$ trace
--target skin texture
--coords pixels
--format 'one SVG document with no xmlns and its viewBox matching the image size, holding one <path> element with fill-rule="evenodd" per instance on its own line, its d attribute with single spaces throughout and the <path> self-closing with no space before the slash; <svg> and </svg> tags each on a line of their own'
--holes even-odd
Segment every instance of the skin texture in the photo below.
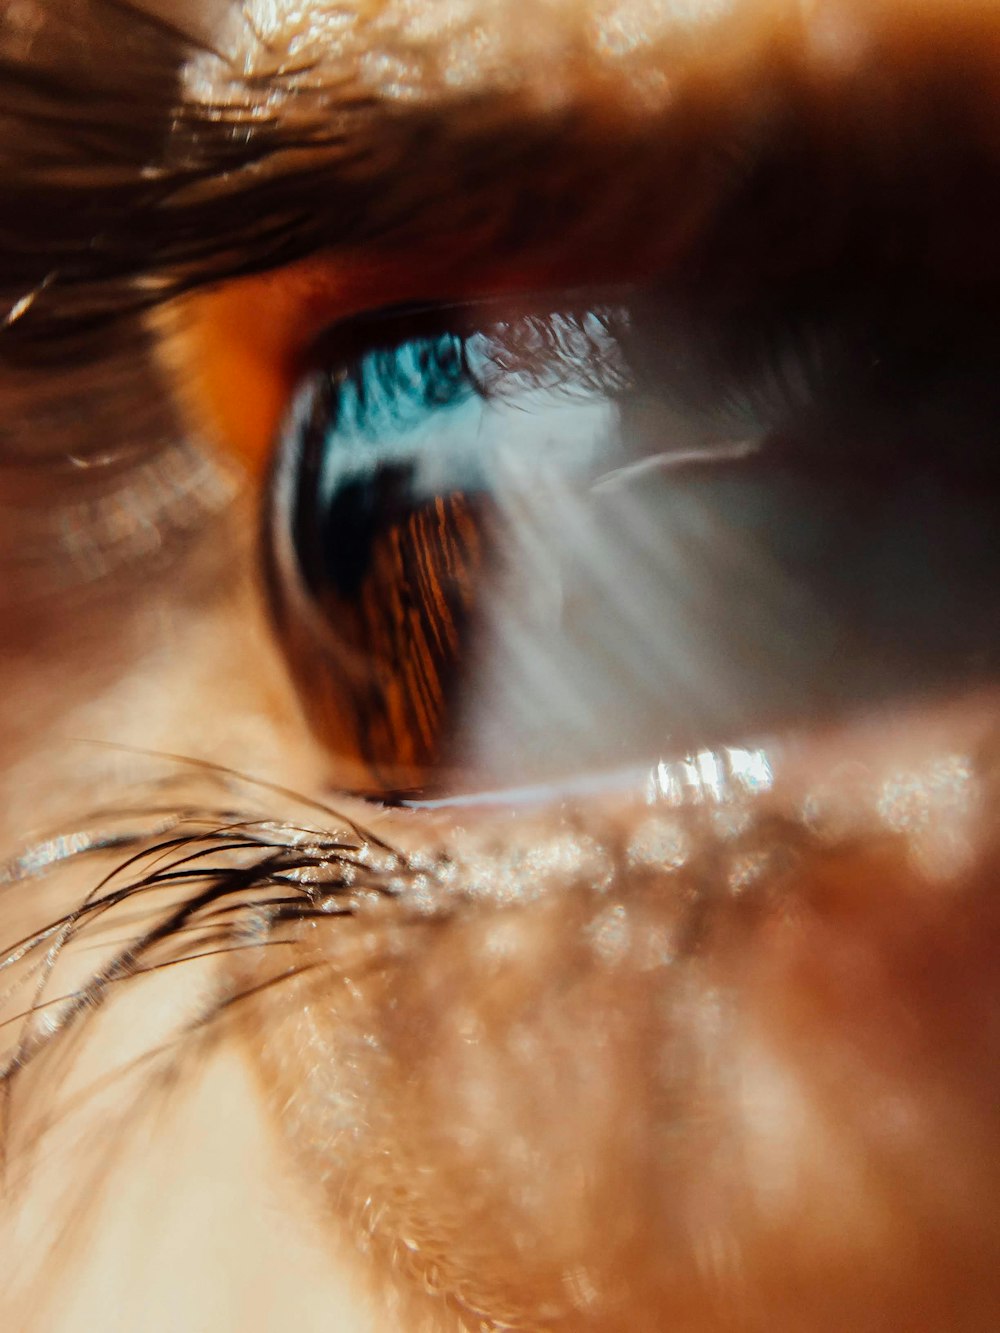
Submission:
<svg viewBox="0 0 1000 1333">
<path fill-rule="evenodd" d="M 996 82 L 1000 25 L 989 3 L 684 4 L 510 3 L 285 5 L 67 3 L 9 5 L 0 42 L 7 95 L 0 117 L 0 249 L 4 658 L 0 662 L 3 846 L 11 859 L 0 898 L 0 954 L 7 954 L 0 1322 L 28 1333 L 90 1329 L 599 1330 L 986 1330 L 998 1324 L 996 701 L 990 679 L 783 735 L 764 795 L 666 809 L 652 854 L 640 851 L 650 812 L 642 795 L 601 792 L 523 814 L 394 812 L 342 795 L 348 770 L 312 736 L 274 636 L 256 549 L 269 439 L 311 341 L 329 323 L 379 306 L 666 275 L 721 320 L 805 293 L 817 306 L 914 285 L 981 313 L 995 303 Z M 142 887 L 93 922 L 77 917 L 23 958 L 16 945 L 78 906 L 133 854 L 118 883 Z M 317 891 L 290 920 L 263 909 L 279 892 L 242 873 L 276 855 Z M 199 907 L 158 938 L 143 934 L 219 883 L 231 910 L 223 930 Z M 234 876 L 153 880 L 203 849 Z"/>
</svg>

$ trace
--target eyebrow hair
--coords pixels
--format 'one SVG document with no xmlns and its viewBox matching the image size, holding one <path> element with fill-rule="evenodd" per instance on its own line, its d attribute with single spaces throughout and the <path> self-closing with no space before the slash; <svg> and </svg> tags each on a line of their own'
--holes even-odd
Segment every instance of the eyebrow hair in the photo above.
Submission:
<svg viewBox="0 0 1000 1333">
<path fill-rule="evenodd" d="M 703 58 L 672 62 L 670 95 L 661 106 L 623 109 L 591 71 L 554 106 L 540 105 L 535 84 L 444 86 L 437 66 L 416 76 L 391 42 L 359 27 L 354 43 L 335 43 L 318 19 L 315 32 L 228 30 L 224 19 L 243 11 L 230 0 L 199 6 L 186 0 L 72 0 L 57 11 L 37 0 L 19 8 L 0 41 L 0 339 L 0 352 L 17 365 L 61 355 L 110 319 L 162 302 L 194 286 L 292 262 L 319 249 L 477 244 L 496 254 L 541 245 L 622 246 L 638 224 L 657 227 L 698 273 L 714 266 L 725 281 L 739 283 L 762 268 L 771 275 L 881 248 L 897 265 L 934 263 L 933 236 L 966 229 L 965 244 L 947 243 L 946 264 L 974 255 L 976 281 L 989 254 L 995 271 L 996 148 L 980 123 L 991 85 L 991 46 L 976 64 L 977 22 L 967 14 L 936 32 L 932 56 L 860 82 L 857 72 L 826 89 L 765 43 L 742 54 L 743 78 L 728 85 L 706 78 Z"/>
</svg>

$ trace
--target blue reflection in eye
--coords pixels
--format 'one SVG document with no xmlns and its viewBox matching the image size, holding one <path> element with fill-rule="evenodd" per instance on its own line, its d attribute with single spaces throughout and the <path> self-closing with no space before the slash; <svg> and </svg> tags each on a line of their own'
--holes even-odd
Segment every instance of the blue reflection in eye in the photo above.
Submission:
<svg viewBox="0 0 1000 1333">
<path fill-rule="evenodd" d="M 451 332 L 413 338 L 395 347 L 373 350 L 363 355 L 345 371 L 337 386 L 336 414 L 330 428 L 344 437 L 383 443 L 394 434 L 418 427 L 425 421 L 429 411 L 448 408 L 464 402 L 478 392 L 466 366 L 462 337 Z"/>
<path fill-rule="evenodd" d="M 531 455 L 538 464 L 580 475 L 600 463 L 610 468 L 617 460 L 616 404 L 601 375 L 610 368 L 613 341 L 598 316 L 563 317 L 558 339 L 541 346 L 542 334 L 513 354 L 503 340 L 511 326 L 489 332 L 419 334 L 391 346 L 364 350 L 329 379 L 318 492 L 319 503 L 327 512 L 327 526 L 341 532 L 348 521 L 342 496 L 350 487 L 352 507 L 359 502 L 361 489 L 375 481 L 412 501 L 454 491 L 491 493 L 497 486 L 498 472 L 513 465 L 511 459 Z M 576 344 L 567 329 L 572 323 Z"/>
</svg>

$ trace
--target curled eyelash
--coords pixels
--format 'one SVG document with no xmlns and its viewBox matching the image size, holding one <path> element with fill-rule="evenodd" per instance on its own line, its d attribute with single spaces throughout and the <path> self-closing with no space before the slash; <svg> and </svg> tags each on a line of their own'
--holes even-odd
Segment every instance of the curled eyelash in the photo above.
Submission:
<svg viewBox="0 0 1000 1333">
<path fill-rule="evenodd" d="M 91 1229 L 88 1222 L 117 1163 L 149 1114 L 163 1114 L 173 1090 L 184 1084 L 232 1032 L 232 1023 L 262 992 L 285 986 L 319 966 L 287 959 L 284 930 L 320 920 L 331 923 L 380 906 L 392 911 L 417 868 L 375 833 L 303 796 L 297 804 L 307 821 L 264 817 L 248 798 L 240 805 L 218 799 L 221 789 L 266 792 L 274 799 L 280 789 L 188 760 L 185 793 L 201 768 L 217 799 L 172 801 L 177 778 L 153 786 L 146 805 L 96 810 L 73 831 L 40 839 L 0 872 L 0 893 L 67 898 L 68 884 L 84 884 L 73 905 L 9 944 L 0 956 L 0 1179 L 13 1204 L 65 1142 L 58 1131 L 70 1127 L 71 1157 L 57 1184 L 57 1208 L 36 1245 L 29 1244 L 23 1256 L 23 1292 L 9 1293 L 3 1308 L 42 1308 L 52 1264 L 70 1263 Z M 186 970 L 178 1013 L 171 1011 L 165 1032 L 147 1024 L 142 986 L 179 967 Z M 116 1000 L 126 997 L 141 1017 L 137 1049 L 117 1044 Z M 89 1052 L 103 1020 L 113 1023 L 108 1057 L 78 1065 L 83 1041 Z M 226 964 L 250 953 L 275 960 L 252 974 Z M 110 1095 L 110 1108 L 93 1123 L 94 1110 Z"/>
<path fill-rule="evenodd" d="M 291 941 L 281 935 L 282 927 L 351 917 L 380 905 L 426 921 L 448 919 L 463 902 L 506 900 L 506 883 L 520 880 L 517 851 L 510 860 L 472 857 L 459 866 L 447 850 L 403 852 L 374 832 L 319 802 L 216 766 L 177 756 L 161 756 L 179 762 L 216 785 L 252 788 L 293 800 L 324 822 L 297 822 L 266 817 L 246 807 L 154 800 L 125 812 L 99 808 L 76 829 L 38 840 L 0 870 L 0 892 L 39 890 L 47 880 L 60 887 L 60 877 L 94 865 L 95 881 L 74 906 L 9 944 L 0 959 L 0 1071 L 0 1153 L 10 1146 L 12 1102 L 28 1072 L 97 1016 L 130 981 L 163 969 L 225 954 L 282 947 Z M 176 1036 L 207 1028 L 246 996 L 237 984 L 223 981 L 193 1021 Z M 94 948 L 105 954 L 79 983 L 63 989 L 59 983 L 63 961 Z M 268 985 L 292 978 L 298 970 L 278 968 Z M 529 875 L 538 875 L 539 859 L 527 853 L 523 859 Z M 115 943 L 114 931 L 126 931 L 124 943 Z"/>
<path fill-rule="evenodd" d="M 127 853 L 72 910 L 12 944 L 0 962 L 0 977 L 7 981 L 0 998 L 7 1008 L 18 995 L 29 995 L 28 1004 L 1 1022 L 17 1033 L 0 1065 L 0 1083 L 9 1092 L 31 1064 L 84 1017 L 102 1007 L 123 981 L 146 972 L 220 952 L 265 946 L 271 933 L 281 924 L 354 915 L 360 899 L 397 897 L 407 860 L 348 822 L 340 833 L 263 819 L 228 809 L 180 811 L 169 816 L 153 809 L 145 812 L 154 822 L 138 831 L 79 832 L 45 840 L 24 852 L 4 873 L 8 885 L 36 878 L 86 858 Z M 70 947 L 87 948 L 102 928 L 113 928 L 124 909 L 143 903 L 143 928 L 93 972 L 88 982 L 66 993 L 48 995 L 59 962 Z M 181 897 L 158 907 L 147 901 L 179 888 Z"/>
<path fill-rule="evenodd" d="M 545 850 L 531 824 L 527 846 L 505 851 L 512 829 L 504 824 L 502 846 L 404 851 L 340 811 L 292 790 L 204 761 L 164 754 L 158 756 L 227 791 L 234 788 L 291 801 L 322 823 L 267 817 L 247 806 L 163 799 L 127 810 L 99 808 L 77 829 L 38 840 L 0 870 L 0 893 L 19 891 L 113 857 L 112 864 L 73 907 L 9 944 L 0 958 L 0 1031 L 10 1034 L 5 1048 L 0 1044 L 0 1087 L 5 1105 L 29 1068 L 87 1017 L 99 1011 L 129 979 L 199 958 L 285 944 L 280 927 L 352 917 L 375 906 L 398 906 L 423 922 L 449 919 L 463 904 L 530 902 L 546 878 Z M 654 823 L 664 816 L 673 835 L 682 828 L 699 850 L 684 861 L 685 899 L 705 903 L 731 892 L 750 860 L 773 872 L 775 857 L 761 858 L 763 846 L 787 860 L 807 851 L 843 852 L 858 842 L 907 833 L 868 809 L 869 796 L 862 797 L 851 815 L 840 800 L 833 836 L 823 827 L 822 800 L 813 795 L 794 813 L 773 804 L 768 790 L 680 788 L 665 786 L 646 798 Z M 586 831 L 586 808 L 580 807 L 579 826 L 569 829 L 577 843 L 575 863 L 566 884 L 581 886 L 628 863 L 634 876 L 636 849 L 615 834 L 595 839 Z M 64 992 L 50 993 L 63 957 L 103 943 L 108 955 L 83 982 Z M 970 782 L 974 773 L 992 790 L 996 780 L 996 736 L 989 734 L 982 751 L 961 769 Z M 912 798 L 926 803 L 929 821 L 940 793 L 915 772 Z M 240 1000 L 240 993 L 221 991 L 208 1006 L 199 1027 Z M 125 944 L 108 946 L 107 937 L 119 925 L 130 928 Z M 155 786 L 158 796 L 169 797 L 172 777 Z M 565 850 L 563 832 L 553 841 L 560 857 Z"/>
</svg>

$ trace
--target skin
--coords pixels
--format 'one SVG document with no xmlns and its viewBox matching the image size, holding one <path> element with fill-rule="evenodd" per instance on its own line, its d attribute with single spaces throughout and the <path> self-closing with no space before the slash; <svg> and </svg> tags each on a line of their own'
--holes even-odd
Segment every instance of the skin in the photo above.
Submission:
<svg viewBox="0 0 1000 1333">
<path fill-rule="evenodd" d="M 68 942 L 42 995 L 26 985 L 1 997 L 10 1035 L 0 1242 L 0 1319 L 5 1327 L 71 1333 L 85 1329 L 621 1329 L 988 1329 L 1000 1315 L 998 1276 L 996 697 L 990 680 L 952 686 L 788 731 L 772 788 L 738 822 L 697 809 L 670 816 L 685 857 L 621 869 L 647 810 L 641 798 L 601 792 L 572 808 L 507 817 L 384 811 L 345 795 L 347 763 L 316 742 L 281 655 L 260 575 L 257 520 L 276 421 L 312 338 L 339 318 L 408 300 L 452 300 L 697 271 L 702 295 L 724 313 L 848 265 L 845 233 L 868 258 L 859 287 L 888 282 L 911 261 L 972 308 L 990 308 L 998 272 L 989 196 L 998 148 L 990 98 L 1000 60 L 1000 26 L 987 3 L 633 4 L 255 6 L 149 3 L 122 10 L 55 4 L 16 7 L 1 47 L 8 71 L 45 71 L 95 117 L 92 135 L 68 136 L 23 109 L 52 90 L 26 79 L 0 131 L 11 186 L 5 214 L 2 473 L 5 649 L 0 669 L 4 849 L 43 845 L 42 868 L 14 861 L 0 899 L 0 950 L 75 909 L 124 858 L 175 832 L 171 811 L 202 811 L 208 827 L 264 818 L 352 842 L 351 820 L 400 851 L 401 900 L 349 901 L 356 915 L 252 930 L 252 907 L 236 911 L 227 955 L 190 960 L 136 977 L 165 953 L 132 956 L 124 982 L 92 982 L 101 962 L 184 896 L 170 883 Z M 87 1003 L 43 1042 L 14 1020 L 45 998 L 84 990 Z M 127 846 L 61 860 L 51 837 L 122 822 L 135 836 Z M 413 853 L 438 872 L 447 851 L 460 870 L 422 910 Z M 113 24 L 130 37 L 131 66 L 75 53 L 106 51 Z M 526 892 L 509 866 L 514 844 L 541 863 Z M 269 788 L 161 757 L 164 753 L 248 773 Z M 803 197 L 809 222 L 790 246 L 787 209 Z M 888 212 L 863 207 L 872 177 L 884 179 Z M 338 862 L 324 844 L 309 869 Z M 926 189 L 952 163 L 949 189 Z"/>
</svg>

